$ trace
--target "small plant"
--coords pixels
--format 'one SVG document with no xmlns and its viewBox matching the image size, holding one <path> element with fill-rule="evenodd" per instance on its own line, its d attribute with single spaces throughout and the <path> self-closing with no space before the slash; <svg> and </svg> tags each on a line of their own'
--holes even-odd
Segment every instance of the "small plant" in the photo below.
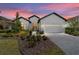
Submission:
<svg viewBox="0 0 79 59">
<path fill-rule="evenodd" d="M 41 36 L 39 35 L 37 35 L 37 41 L 40 41 L 41 40 Z"/>
<path fill-rule="evenodd" d="M 27 41 L 28 45 L 28 48 L 30 48 L 34 47 L 36 43 L 34 39 L 34 36 L 30 36 L 32 37 L 29 37 Z"/>
<path fill-rule="evenodd" d="M 42 36 L 42 38 L 44 41 L 48 39 L 46 36 Z"/>
<path fill-rule="evenodd" d="M 20 31 L 19 34 L 19 35 L 23 37 L 27 36 L 28 32 L 24 31 Z"/>
<path fill-rule="evenodd" d="M 22 40 L 26 40 L 24 39 L 26 38 L 21 36 L 20 39 Z"/>
<path fill-rule="evenodd" d="M 40 34 L 44 34 L 44 31 L 40 31 Z"/>
</svg>

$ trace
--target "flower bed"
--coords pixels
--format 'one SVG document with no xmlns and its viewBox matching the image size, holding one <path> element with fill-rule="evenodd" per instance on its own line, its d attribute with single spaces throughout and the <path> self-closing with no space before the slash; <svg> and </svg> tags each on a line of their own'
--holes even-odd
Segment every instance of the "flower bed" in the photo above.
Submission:
<svg viewBox="0 0 79 59">
<path fill-rule="evenodd" d="M 19 40 L 19 45 L 20 51 L 22 54 L 29 55 L 58 55 L 65 54 L 58 46 L 49 40 L 50 39 L 45 36 L 29 36 L 25 38 L 24 39 L 23 41 L 21 37 Z"/>
</svg>

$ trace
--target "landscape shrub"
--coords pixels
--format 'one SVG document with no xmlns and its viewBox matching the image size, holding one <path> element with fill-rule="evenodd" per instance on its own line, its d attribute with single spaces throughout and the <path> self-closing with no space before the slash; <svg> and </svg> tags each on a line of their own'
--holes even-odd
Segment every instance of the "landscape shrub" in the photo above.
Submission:
<svg viewBox="0 0 79 59">
<path fill-rule="evenodd" d="M 77 31 L 79 31 L 79 28 L 76 28 Z"/>
<path fill-rule="evenodd" d="M 42 36 L 43 41 L 44 40 L 45 40 L 49 39 L 45 36 Z"/>
<path fill-rule="evenodd" d="M 27 41 L 28 45 L 28 48 L 31 48 L 35 46 L 36 42 L 35 43 L 35 38 L 36 37 L 32 36 L 30 37 L 29 37 Z"/>
<path fill-rule="evenodd" d="M 28 41 L 28 47 L 31 48 L 35 46 L 35 42 L 33 40 L 29 40 L 31 41 Z"/>
<path fill-rule="evenodd" d="M 75 33 L 74 31 L 72 35 L 77 36 L 79 36 L 79 32 L 77 31 L 75 31 Z"/>
<path fill-rule="evenodd" d="M 79 36 L 79 28 L 69 28 L 69 27 L 65 29 L 65 33 L 76 36 Z"/>
<path fill-rule="evenodd" d="M 6 33 L 11 33 L 11 30 L 6 30 Z"/>
<path fill-rule="evenodd" d="M 20 38 L 21 40 L 25 40 L 26 38 L 21 36 Z"/>
<path fill-rule="evenodd" d="M 34 36 L 33 34 L 32 36 L 28 36 L 27 41 L 29 49 L 30 48 L 35 46 L 36 44 L 36 42 L 37 44 L 39 40 L 40 42 L 41 36 L 40 35 Z"/>
<path fill-rule="evenodd" d="M 14 36 L 10 33 L 5 33 L 1 36 L 4 37 L 12 37 Z"/>
<path fill-rule="evenodd" d="M 5 33 L 7 31 L 3 30 L 0 30 L 0 33 Z"/>
<path fill-rule="evenodd" d="M 27 45 L 25 45 L 29 48 L 33 48 L 32 47 L 36 46 L 36 45 L 41 39 L 46 40 L 47 40 L 47 37 L 45 36 L 42 37 L 40 33 L 41 32 L 37 32 L 37 35 L 28 35 L 30 31 L 26 30 L 27 31 L 22 31 L 19 33 L 20 37 L 22 40 L 27 39 L 26 41 Z M 32 31 L 31 30 L 31 32 L 32 32 Z"/>
<path fill-rule="evenodd" d="M 74 29 L 72 28 L 66 28 L 65 31 L 67 33 L 72 34 L 73 31 L 74 33 Z"/>
<path fill-rule="evenodd" d="M 41 40 L 41 36 L 39 35 L 37 35 L 37 41 L 40 41 Z"/>
<path fill-rule="evenodd" d="M 24 37 L 28 35 L 28 32 L 24 31 L 20 31 L 19 34 L 19 35 Z"/>
<path fill-rule="evenodd" d="M 15 33 L 15 31 L 13 30 L 0 30 L 0 33 Z"/>
</svg>

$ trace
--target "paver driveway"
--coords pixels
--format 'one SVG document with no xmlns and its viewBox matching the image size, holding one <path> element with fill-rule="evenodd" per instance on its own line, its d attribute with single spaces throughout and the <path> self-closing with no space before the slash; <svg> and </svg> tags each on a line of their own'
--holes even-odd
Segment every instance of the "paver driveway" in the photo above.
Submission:
<svg viewBox="0 0 79 59">
<path fill-rule="evenodd" d="M 79 37 L 74 36 L 62 33 L 55 33 L 53 34 L 47 34 L 48 38 L 56 44 L 68 55 L 79 55 Z"/>
</svg>

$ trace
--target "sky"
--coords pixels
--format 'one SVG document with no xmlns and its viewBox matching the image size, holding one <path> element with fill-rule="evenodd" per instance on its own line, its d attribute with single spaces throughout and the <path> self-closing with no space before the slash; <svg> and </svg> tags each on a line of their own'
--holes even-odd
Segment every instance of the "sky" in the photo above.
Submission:
<svg viewBox="0 0 79 59">
<path fill-rule="evenodd" d="M 55 12 L 67 19 L 72 17 L 77 16 L 79 15 L 79 3 L 0 3 L 0 16 L 3 16 L 8 18 L 13 19 L 15 18 L 16 12 L 19 12 L 19 15 L 24 17 L 27 18 L 33 15 L 36 15 L 40 17 L 40 18 L 45 16 L 46 15 L 51 14 L 49 13 Z"/>
</svg>

